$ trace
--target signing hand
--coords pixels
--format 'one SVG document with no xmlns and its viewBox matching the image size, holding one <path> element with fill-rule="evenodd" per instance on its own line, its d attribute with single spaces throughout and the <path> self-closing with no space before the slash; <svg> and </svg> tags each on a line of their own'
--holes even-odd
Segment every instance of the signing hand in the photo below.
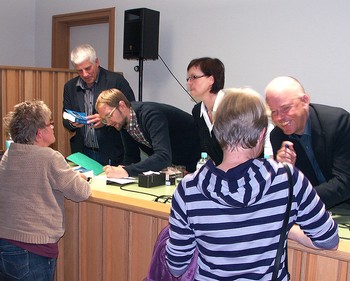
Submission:
<svg viewBox="0 0 350 281">
<path fill-rule="evenodd" d="M 107 165 L 103 168 L 105 173 L 108 179 L 109 178 L 122 178 L 127 177 L 129 176 L 127 171 L 122 167 L 125 167 L 120 165 L 116 167 L 114 166 Z"/>
<path fill-rule="evenodd" d="M 276 160 L 279 162 L 284 162 L 289 163 L 293 165 L 295 165 L 296 159 L 296 153 L 293 146 L 293 143 L 289 141 L 284 141 L 281 147 L 277 152 Z"/>
</svg>

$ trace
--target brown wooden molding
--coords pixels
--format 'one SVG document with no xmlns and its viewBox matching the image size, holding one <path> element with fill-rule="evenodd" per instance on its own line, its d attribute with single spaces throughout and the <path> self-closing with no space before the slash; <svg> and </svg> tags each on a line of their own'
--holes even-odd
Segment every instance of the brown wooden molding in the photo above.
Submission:
<svg viewBox="0 0 350 281">
<path fill-rule="evenodd" d="M 52 59 L 51 66 L 54 68 L 69 68 L 69 62 L 70 48 L 69 44 L 70 34 L 70 27 L 76 26 L 91 25 L 95 24 L 108 23 L 109 27 L 108 38 L 108 69 L 112 71 L 114 70 L 114 59 L 115 25 L 115 7 L 110 8 L 86 11 L 74 13 L 55 15 L 52 18 Z"/>
</svg>

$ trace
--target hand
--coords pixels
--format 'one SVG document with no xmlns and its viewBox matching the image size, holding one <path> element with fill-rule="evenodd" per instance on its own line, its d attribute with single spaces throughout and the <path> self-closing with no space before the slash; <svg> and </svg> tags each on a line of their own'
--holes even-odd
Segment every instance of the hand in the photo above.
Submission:
<svg viewBox="0 0 350 281">
<path fill-rule="evenodd" d="M 99 128 L 104 126 L 104 124 L 102 124 L 100 115 L 98 114 L 95 114 L 87 116 L 88 122 L 88 124 L 92 124 L 90 125 L 95 128 Z"/>
<path fill-rule="evenodd" d="M 277 152 L 276 160 L 279 162 L 284 162 L 289 163 L 293 165 L 295 165 L 296 159 L 297 156 L 293 146 L 293 143 L 289 141 L 284 141 L 281 147 Z"/>
<path fill-rule="evenodd" d="M 78 172 L 80 177 L 85 180 L 87 180 L 87 177 L 82 173 Z"/>
<path fill-rule="evenodd" d="M 127 177 L 129 176 L 127 171 L 122 167 L 125 167 L 120 165 L 116 167 L 114 166 L 107 165 L 104 167 L 104 171 L 108 179 L 109 178 L 122 178 Z"/>
<path fill-rule="evenodd" d="M 310 247 L 308 248 L 318 249 L 312 242 L 310 238 L 304 234 L 303 230 L 301 229 L 299 225 L 294 224 L 290 230 L 288 234 L 288 238 L 292 240 L 296 241 L 305 246 Z"/>
<path fill-rule="evenodd" d="M 84 126 L 84 124 L 81 124 L 77 122 L 73 122 L 69 121 L 69 122 L 72 126 L 76 128 L 80 128 Z"/>
</svg>

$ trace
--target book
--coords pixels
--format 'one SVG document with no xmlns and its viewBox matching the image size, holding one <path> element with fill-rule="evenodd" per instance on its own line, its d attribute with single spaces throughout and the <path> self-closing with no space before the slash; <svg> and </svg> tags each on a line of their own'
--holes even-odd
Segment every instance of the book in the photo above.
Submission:
<svg viewBox="0 0 350 281">
<path fill-rule="evenodd" d="M 77 171 L 83 174 L 88 178 L 93 178 L 94 176 L 94 172 L 91 170 L 87 170 L 89 169 L 80 166 L 76 166 L 72 168 L 74 169 L 72 170 Z"/>
<path fill-rule="evenodd" d="M 87 121 L 88 121 L 86 117 L 86 113 L 82 112 L 73 111 L 73 110 L 66 109 L 64 113 L 63 111 L 63 118 L 69 120 L 73 122 L 76 122 L 82 124 L 88 124 Z"/>
<path fill-rule="evenodd" d="M 93 171 L 93 174 L 96 175 L 103 173 L 103 165 L 102 165 L 93 159 L 79 152 L 76 152 L 65 158 L 75 164 L 84 168 L 88 171 Z"/>
</svg>

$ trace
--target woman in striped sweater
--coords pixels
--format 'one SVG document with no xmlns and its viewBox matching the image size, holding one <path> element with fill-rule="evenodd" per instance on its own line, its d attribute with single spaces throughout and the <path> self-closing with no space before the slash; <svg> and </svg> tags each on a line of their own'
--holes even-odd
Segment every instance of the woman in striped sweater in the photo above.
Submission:
<svg viewBox="0 0 350 281">
<path fill-rule="evenodd" d="M 288 177 L 284 166 L 271 159 L 256 159 L 263 147 L 268 122 L 264 104 L 259 94 L 252 90 L 247 89 L 228 89 L 224 98 L 217 111 L 214 123 L 214 132 L 224 152 L 223 162 L 217 167 L 210 159 L 207 164 L 193 174 L 187 175 L 178 186 L 173 196 L 171 214 L 169 219 L 170 229 L 166 252 L 167 263 L 172 274 L 179 277 L 185 271 L 192 258 L 194 251 L 198 248 L 198 265 L 195 280 L 271 280 L 277 250 L 288 199 Z M 294 183 L 292 202 L 288 226 L 289 238 L 296 240 L 310 247 L 322 249 L 336 249 L 339 239 L 336 224 L 326 211 L 324 205 L 306 177 L 295 167 L 290 166 Z M 286 253 L 283 253 L 277 280 L 287 280 Z"/>
</svg>

